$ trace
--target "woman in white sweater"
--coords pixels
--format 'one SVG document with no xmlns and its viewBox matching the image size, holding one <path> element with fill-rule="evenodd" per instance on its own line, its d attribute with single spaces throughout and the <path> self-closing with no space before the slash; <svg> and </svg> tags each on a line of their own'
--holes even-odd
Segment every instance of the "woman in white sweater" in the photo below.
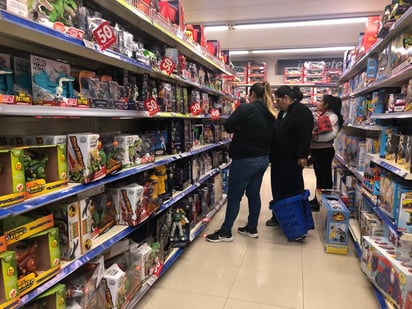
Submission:
<svg viewBox="0 0 412 309">
<path fill-rule="evenodd" d="M 332 161 L 335 154 L 334 145 L 333 147 L 334 140 L 343 124 L 343 118 L 341 114 L 341 109 L 342 103 L 340 98 L 332 95 L 324 95 L 321 101 L 317 106 L 318 110 L 315 116 L 315 122 L 310 152 L 316 178 L 316 189 L 333 189 L 332 170 Z M 311 202 L 311 207 L 313 211 L 319 211 L 319 205 L 315 197 Z"/>
</svg>

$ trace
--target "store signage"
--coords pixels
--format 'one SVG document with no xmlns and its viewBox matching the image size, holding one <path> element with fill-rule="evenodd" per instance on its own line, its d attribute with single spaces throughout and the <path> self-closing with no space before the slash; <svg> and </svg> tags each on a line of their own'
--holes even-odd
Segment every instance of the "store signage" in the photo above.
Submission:
<svg viewBox="0 0 412 309">
<path fill-rule="evenodd" d="M 303 67 L 304 63 L 308 61 L 315 62 L 324 61 L 327 69 L 342 69 L 343 67 L 343 57 L 341 58 L 328 58 L 306 59 L 293 59 L 279 60 L 277 61 L 276 70 L 276 74 L 279 75 L 283 75 L 285 66 L 286 67 L 296 67 L 300 68 Z"/>
<path fill-rule="evenodd" d="M 200 114 L 202 110 L 200 103 L 201 102 L 194 102 L 190 104 L 189 108 L 192 115 L 196 115 L 195 116 Z"/>
<path fill-rule="evenodd" d="M 144 101 L 144 106 L 145 110 L 149 113 L 149 116 L 152 116 L 158 113 L 160 110 L 156 100 L 152 97 Z"/>
<path fill-rule="evenodd" d="M 172 74 L 174 69 L 176 65 L 177 64 L 173 62 L 172 59 L 168 58 L 169 57 L 164 57 L 160 65 L 160 69 L 165 72 L 169 75 L 171 75 Z"/>
<path fill-rule="evenodd" d="M 220 111 L 217 109 L 210 109 L 210 114 L 212 119 L 215 120 L 220 118 Z"/>
<path fill-rule="evenodd" d="M 96 28 L 93 31 L 93 35 L 95 39 L 101 50 L 104 50 L 116 42 L 116 36 L 115 31 L 110 25 L 108 21 L 105 21 Z"/>
</svg>

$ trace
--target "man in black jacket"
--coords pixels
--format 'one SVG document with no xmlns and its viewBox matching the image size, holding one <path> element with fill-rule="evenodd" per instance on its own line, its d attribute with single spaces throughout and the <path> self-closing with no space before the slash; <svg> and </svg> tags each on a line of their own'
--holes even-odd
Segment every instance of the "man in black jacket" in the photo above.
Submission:
<svg viewBox="0 0 412 309">
<path fill-rule="evenodd" d="M 275 127 L 271 147 L 270 161 L 271 165 L 271 185 L 273 200 L 275 201 L 304 192 L 304 183 L 302 171 L 307 164 L 312 136 L 313 124 L 313 117 L 311 112 L 304 104 L 300 103 L 303 97 L 302 93 L 298 87 L 282 86 L 275 91 L 275 97 L 280 111 Z M 278 224 L 274 215 L 265 224 L 269 226 L 275 226 Z"/>
</svg>

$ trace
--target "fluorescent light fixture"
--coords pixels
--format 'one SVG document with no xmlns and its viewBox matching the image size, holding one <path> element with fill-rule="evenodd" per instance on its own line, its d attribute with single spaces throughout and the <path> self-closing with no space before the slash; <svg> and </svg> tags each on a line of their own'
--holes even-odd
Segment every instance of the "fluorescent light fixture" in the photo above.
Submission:
<svg viewBox="0 0 412 309">
<path fill-rule="evenodd" d="M 343 51 L 350 50 L 354 48 L 354 46 L 339 46 L 335 47 L 330 47 L 308 48 L 286 49 L 264 50 L 251 50 L 250 53 L 253 54 L 285 54 L 290 53 L 288 54 L 295 53 L 319 53 L 326 52 Z"/>
<path fill-rule="evenodd" d="M 235 50 L 233 51 L 229 51 L 230 55 L 245 55 L 250 53 L 249 51 L 245 50 Z"/>
<path fill-rule="evenodd" d="M 285 22 L 264 23 L 246 24 L 233 25 L 207 26 L 205 28 L 206 31 L 215 31 L 238 30 L 254 30 L 269 29 L 280 28 L 303 27 L 319 26 L 342 25 L 362 23 L 366 23 L 369 17 L 355 17 L 353 18 L 345 18 L 325 19 L 305 21 Z"/>
<path fill-rule="evenodd" d="M 205 28 L 204 28 L 206 32 L 210 32 L 223 31 L 229 30 L 229 26 L 225 25 L 222 25 L 218 26 L 205 26 Z"/>
</svg>

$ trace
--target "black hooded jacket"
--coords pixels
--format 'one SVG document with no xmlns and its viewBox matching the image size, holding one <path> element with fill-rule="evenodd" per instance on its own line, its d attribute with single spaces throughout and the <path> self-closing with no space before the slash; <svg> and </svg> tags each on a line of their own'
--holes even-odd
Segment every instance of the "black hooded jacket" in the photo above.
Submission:
<svg viewBox="0 0 412 309">
<path fill-rule="evenodd" d="M 229 150 L 229 154 L 232 159 L 236 159 L 251 158 L 270 154 L 270 143 L 272 139 L 273 131 L 275 122 L 275 118 L 268 110 L 265 103 L 261 101 L 256 101 L 254 102 L 240 105 L 225 122 L 224 125 L 225 130 L 229 133 L 234 133 L 232 141 Z"/>
<path fill-rule="evenodd" d="M 276 121 L 274 133 L 271 145 L 271 149 L 270 162 L 274 163 L 287 162 L 297 162 L 298 159 L 307 159 L 309 154 L 312 137 L 313 124 L 313 116 L 310 110 L 303 103 L 295 102 L 288 106 L 287 112 L 280 112 Z"/>
</svg>

